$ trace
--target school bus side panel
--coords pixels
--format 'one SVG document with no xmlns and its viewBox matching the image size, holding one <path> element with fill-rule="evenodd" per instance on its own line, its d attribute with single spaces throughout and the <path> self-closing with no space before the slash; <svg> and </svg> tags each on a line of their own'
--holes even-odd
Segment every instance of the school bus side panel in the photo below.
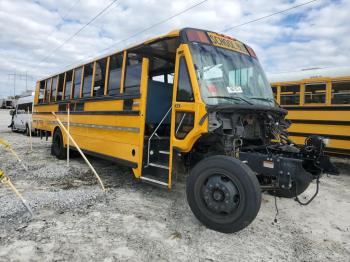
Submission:
<svg viewBox="0 0 350 262">
<path fill-rule="evenodd" d="M 141 175 L 145 115 L 148 75 L 148 59 L 144 59 L 142 66 L 141 87 L 141 94 L 132 98 L 133 104 L 131 110 L 123 110 L 124 99 L 101 101 L 73 101 L 61 102 L 61 106 L 66 107 L 68 103 L 72 109 L 69 119 L 70 127 L 70 132 L 73 138 L 82 149 L 89 153 L 115 160 L 132 167 L 136 178 Z M 59 127 L 50 112 L 56 112 L 58 116 L 67 128 L 68 119 L 67 112 L 60 112 L 57 104 L 48 105 L 36 105 L 35 110 L 36 128 L 39 129 L 49 131 L 53 134 L 54 130 Z M 78 103 L 83 103 L 84 111 L 75 111 L 74 107 Z M 67 145 L 68 140 L 66 135 L 63 131 L 64 144 Z"/>
</svg>

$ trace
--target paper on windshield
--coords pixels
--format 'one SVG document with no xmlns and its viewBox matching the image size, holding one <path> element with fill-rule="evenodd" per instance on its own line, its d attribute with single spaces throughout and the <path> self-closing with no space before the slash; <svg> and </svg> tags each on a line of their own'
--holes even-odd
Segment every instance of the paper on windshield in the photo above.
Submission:
<svg viewBox="0 0 350 262">
<path fill-rule="evenodd" d="M 230 93 L 243 93 L 242 87 L 240 86 L 227 86 L 227 91 Z"/>
</svg>

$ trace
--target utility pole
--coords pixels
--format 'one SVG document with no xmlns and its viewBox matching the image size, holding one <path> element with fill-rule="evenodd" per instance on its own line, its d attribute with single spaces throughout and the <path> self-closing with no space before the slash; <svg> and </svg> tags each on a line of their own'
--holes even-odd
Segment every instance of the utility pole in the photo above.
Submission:
<svg viewBox="0 0 350 262">
<path fill-rule="evenodd" d="M 13 95 L 15 98 L 16 94 L 16 85 L 17 77 L 19 77 L 19 80 L 23 81 L 24 79 L 25 81 L 25 90 L 27 93 L 28 89 L 28 79 L 31 80 L 33 80 L 33 78 L 30 74 L 28 77 L 28 71 L 25 71 L 25 73 L 17 73 L 16 68 L 13 74 L 8 74 L 9 78 L 10 81 L 12 76 L 13 78 Z"/>
<path fill-rule="evenodd" d="M 27 79 L 28 77 L 27 72 L 26 70 L 25 74 L 26 88 L 26 93 L 28 91 L 27 84 Z"/>
<path fill-rule="evenodd" d="M 12 74 L 8 74 L 9 78 L 9 81 L 12 76 L 13 78 L 13 96 L 15 99 L 16 91 L 16 78 L 17 74 L 16 73 L 16 69 L 15 72 Z"/>
<path fill-rule="evenodd" d="M 15 69 L 14 78 L 14 100 L 15 98 L 16 94 L 15 96 L 16 92 L 16 71 Z"/>
</svg>

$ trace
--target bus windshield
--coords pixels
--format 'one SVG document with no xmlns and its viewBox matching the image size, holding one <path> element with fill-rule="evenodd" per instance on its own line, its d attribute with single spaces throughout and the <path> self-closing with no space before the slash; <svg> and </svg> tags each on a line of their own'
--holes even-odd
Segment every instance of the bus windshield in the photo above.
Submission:
<svg viewBox="0 0 350 262">
<path fill-rule="evenodd" d="M 201 95 L 204 102 L 208 105 L 214 105 L 231 103 L 236 104 L 241 104 L 275 106 L 275 104 L 271 87 L 257 59 L 248 55 L 238 52 L 219 47 L 197 43 L 194 42 L 190 44 L 191 52 L 194 62 L 201 91 Z"/>
</svg>

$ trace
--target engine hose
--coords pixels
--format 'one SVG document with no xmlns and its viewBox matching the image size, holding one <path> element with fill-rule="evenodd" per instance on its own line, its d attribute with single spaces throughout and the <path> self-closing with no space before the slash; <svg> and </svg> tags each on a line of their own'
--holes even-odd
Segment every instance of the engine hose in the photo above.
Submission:
<svg viewBox="0 0 350 262">
<path fill-rule="evenodd" d="M 296 201 L 301 205 L 307 205 L 311 203 L 317 195 L 319 191 L 319 181 L 320 177 L 319 175 L 316 179 L 316 191 L 314 195 L 306 202 L 301 202 L 299 198 L 298 199 L 297 190 L 297 183 L 294 185 L 296 185 L 295 188 L 296 194 L 295 201 Z"/>
<path fill-rule="evenodd" d="M 281 141 L 287 144 L 291 142 L 290 139 L 289 139 L 287 134 L 283 132 L 283 133 L 280 134 Z"/>
</svg>

